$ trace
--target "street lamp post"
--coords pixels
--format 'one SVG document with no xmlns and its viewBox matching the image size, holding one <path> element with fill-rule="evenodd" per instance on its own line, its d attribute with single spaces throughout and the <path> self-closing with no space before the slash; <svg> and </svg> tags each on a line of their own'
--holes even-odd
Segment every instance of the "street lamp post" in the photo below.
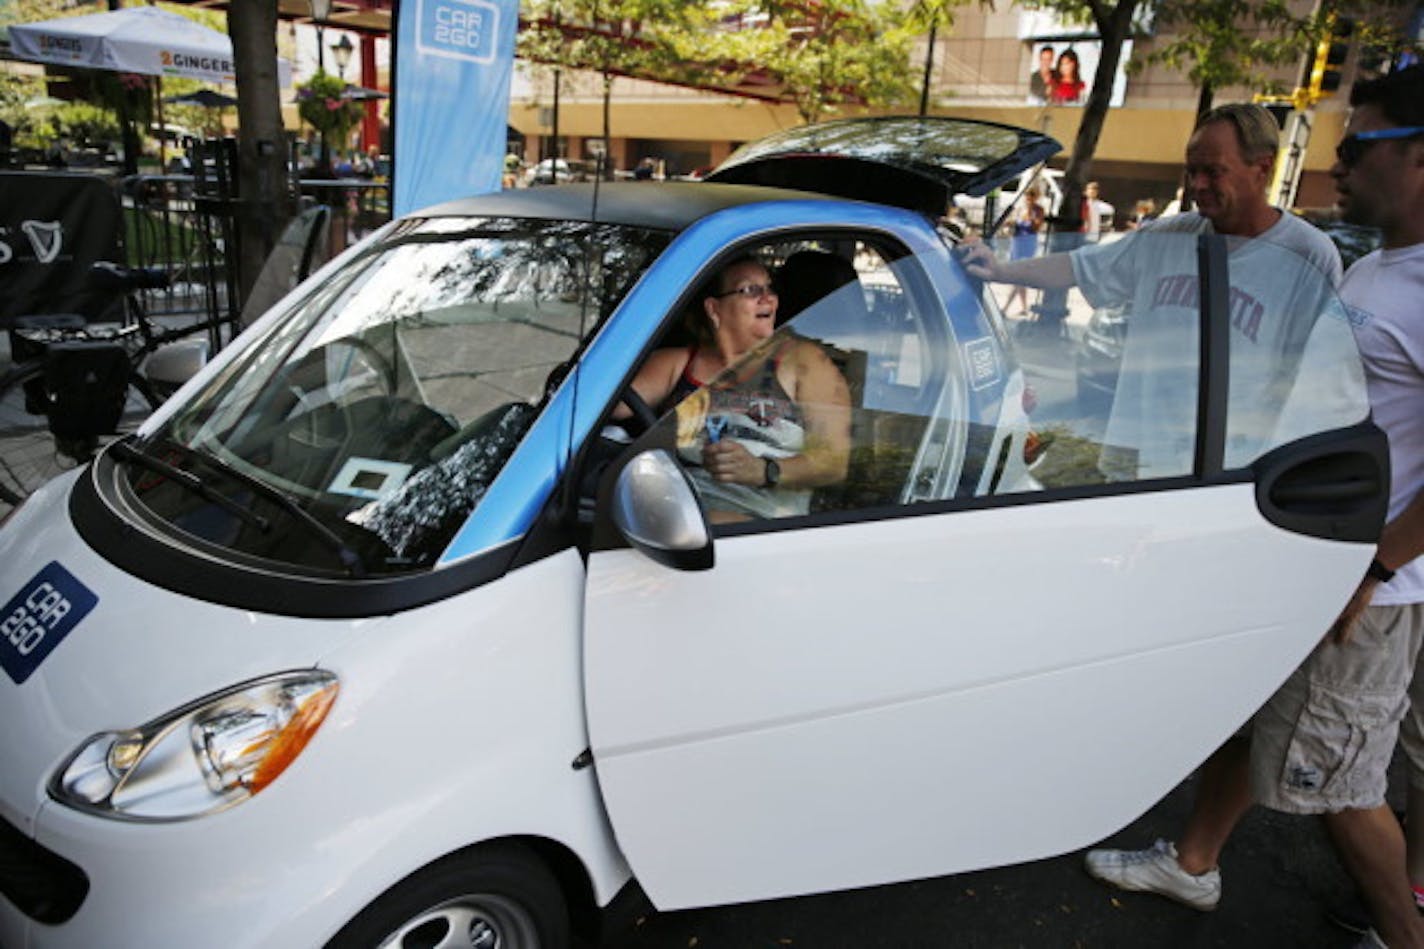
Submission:
<svg viewBox="0 0 1424 949">
<path fill-rule="evenodd" d="M 349 63 L 353 52 L 354 46 L 347 35 L 343 33 L 337 41 L 330 46 L 334 56 L 340 79 L 344 82 L 344 70 Z"/>
<path fill-rule="evenodd" d="M 311 14 L 317 37 L 317 67 L 319 72 L 324 72 L 324 49 L 323 26 L 330 16 L 333 8 L 333 0 L 309 0 Z"/>
<path fill-rule="evenodd" d="M 333 0 L 308 0 L 317 40 L 317 72 L 324 75 L 324 48 L 323 25 L 332 12 Z M 325 133 L 319 131 L 320 140 L 318 161 L 321 177 L 329 176 L 331 167 L 329 146 Z"/>
</svg>

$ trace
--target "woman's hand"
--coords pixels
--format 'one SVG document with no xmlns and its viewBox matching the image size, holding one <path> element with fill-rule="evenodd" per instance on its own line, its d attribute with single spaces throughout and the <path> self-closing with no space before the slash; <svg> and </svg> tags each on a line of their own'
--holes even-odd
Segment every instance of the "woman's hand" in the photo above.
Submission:
<svg viewBox="0 0 1424 949">
<path fill-rule="evenodd" d="M 752 454 L 738 441 L 727 439 L 705 444 L 702 453 L 703 465 L 714 480 L 719 482 L 759 486 L 765 483 L 766 461 Z"/>
</svg>

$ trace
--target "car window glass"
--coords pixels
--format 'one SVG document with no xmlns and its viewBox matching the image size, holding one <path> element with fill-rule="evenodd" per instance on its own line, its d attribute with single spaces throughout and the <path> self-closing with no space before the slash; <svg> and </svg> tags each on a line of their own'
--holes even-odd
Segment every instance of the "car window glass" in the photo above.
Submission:
<svg viewBox="0 0 1424 949">
<path fill-rule="evenodd" d="M 1194 472 L 1198 406 L 1200 289 L 1195 234 L 1109 235 L 1117 244 L 1097 250 L 1092 264 L 1078 267 L 1079 286 L 1066 294 L 1067 319 L 1053 320 L 1053 296 L 1030 290 L 1027 313 L 1014 312 L 1003 319 L 1026 382 L 1035 453 L 1031 472 L 1035 485 L 1050 488 L 1187 476 Z M 1259 240 L 1229 245 L 1229 386 L 1225 467 L 1243 468 L 1269 450 L 1295 438 L 1361 421 L 1367 412 L 1362 376 L 1347 319 L 1325 273 L 1292 250 Z M 988 290 L 990 308 L 1009 301 L 1011 288 L 995 286 Z M 1000 252 L 1012 255 L 1008 240 Z"/>
<path fill-rule="evenodd" d="M 1144 234 L 1106 254 L 1082 275 L 1092 288 L 1069 292 L 1067 320 L 1052 321 L 1035 291 L 1030 313 L 1004 317 L 999 305 L 1009 288 L 977 284 L 950 258 L 886 254 L 869 241 L 822 246 L 806 242 L 756 248 L 756 256 L 772 270 L 789 318 L 764 345 L 698 388 L 660 423 L 658 438 L 675 448 L 713 522 L 896 508 L 924 503 L 1194 476 L 1197 461 L 1200 291 L 1196 234 Z M 1260 242 L 1231 247 L 1226 468 L 1241 468 L 1286 441 L 1360 421 L 1366 414 L 1364 386 L 1348 323 L 1327 277 L 1296 253 Z M 744 444 L 762 462 L 818 450 L 812 429 L 818 419 L 843 419 L 836 477 L 813 485 L 776 483 L 751 466 L 725 480 L 709 469 L 706 446 L 727 438 Z M 828 363 L 844 393 L 837 401 L 800 399 L 794 374 L 777 367 Z M 829 277 L 797 264 L 819 255 Z M 680 345 L 690 352 L 708 341 Z"/>
<path fill-rule="evenodd" d="M 1290 249 L 1262 240 L 1233 242 L 1230 255 L 1231 287 L 1230 379 L 1225 467 L 1242 468 L 1272 449 L 1306 435 L 1359 423 L 1369 414 L 1363 372 L 1349 318 L 1327 275 Z M 1252 280 L 1252 274 L 1270 275 L 1266 280 Z"/>
<path fill-rule="evenodd" d="M 278 323 L 149 437 L 157 452 L 176 451 L 178 461 L 232 496 L 256 490 L 251 507 L 270 527 L 214 510 L 202 497 L 136 471 L 132 483 L 144 504 L 182 530 L 239 552 L 308 569 L 340 569 L 332 534 L 355 552 L 365 573 L 402 572 L 430 567 L 500 474 L 582 341 L 613 308 L 667 242 L 664 234 L 610 225 L 504 219 L 450 219 L 414 224 L 350 265 Z M 294 517 L 273 492 L 283 493 L 311 518 Z"/>
<path fill-rule="evenodd" d="M 945 268 L 945 260 L 890 255 L 863 241 L 829 244 L 801 243 L 759 248 L 756 256 L 768 264 L 792 315 L 765 343 L 692 392 L 661 420 L 652 438 L 673 445 L 714 523 L 895 506 L 956 496 L 965 482 L 982 476 L 995 445 L 976 436 L 975 398 L 958 337 L 927 268 Z M 763 461 L 807 454 L 832 455 L 834 475 L 818 483 L 771 486 L 744 478 L 723 481 L 710 472 L 705 454 L 709 446 L 733 439 Z M 986 320 L 977 321 L 976 340 L 983 375 L 1001 388 L 1006 373 Z M 964 282 L 961 297 L 978 316 L 978 306 Z M 687 348 L 712 344 L 705 339 Z"/>
</svg>

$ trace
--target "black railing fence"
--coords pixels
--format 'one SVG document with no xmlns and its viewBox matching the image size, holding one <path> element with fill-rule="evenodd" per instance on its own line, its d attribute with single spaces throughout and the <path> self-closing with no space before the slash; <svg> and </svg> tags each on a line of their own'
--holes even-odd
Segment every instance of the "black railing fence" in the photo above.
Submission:
<svg viewBox="0 0 1424 949">
<path fill-rule="evenodd" d="M 122 241 L 130 265 L 163 268 L 170 274 L 170 287 L 150 293 L 145 303 L 153 314 L 202 314 L 216 325 L 236 327 L 243 306 L 236 273 L 239 239 L 236 216 L 240 201 L 236 141 L 232 138 L 190 142 L 180 173 L 135 176 L 121 180 L 126 223 Z M 386 181 L 358 178 L 301 178 L 291 182 L 301 210 L 320 205 L 329 208 L 327 255 L 335 255 L 391 218 L 390 187 Z"/>
</svg>

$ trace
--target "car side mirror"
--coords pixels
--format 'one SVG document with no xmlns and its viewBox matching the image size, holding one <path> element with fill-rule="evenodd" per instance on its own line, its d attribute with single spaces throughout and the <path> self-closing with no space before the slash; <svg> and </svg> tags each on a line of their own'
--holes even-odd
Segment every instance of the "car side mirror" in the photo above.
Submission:
<svg viewBox="0 0 1424 949">
<path fill-rule="evenodd" d="M 636 455 L 618 474 L 612 492 L 611 520 L 619 533 L 636 549 L 658 563 L 679 570 L 704 570 L 713 567 L 714 557 L 710 532 L 692 485 L 679 465 L 663 449 L 651 449 Z"/>
</svg>

